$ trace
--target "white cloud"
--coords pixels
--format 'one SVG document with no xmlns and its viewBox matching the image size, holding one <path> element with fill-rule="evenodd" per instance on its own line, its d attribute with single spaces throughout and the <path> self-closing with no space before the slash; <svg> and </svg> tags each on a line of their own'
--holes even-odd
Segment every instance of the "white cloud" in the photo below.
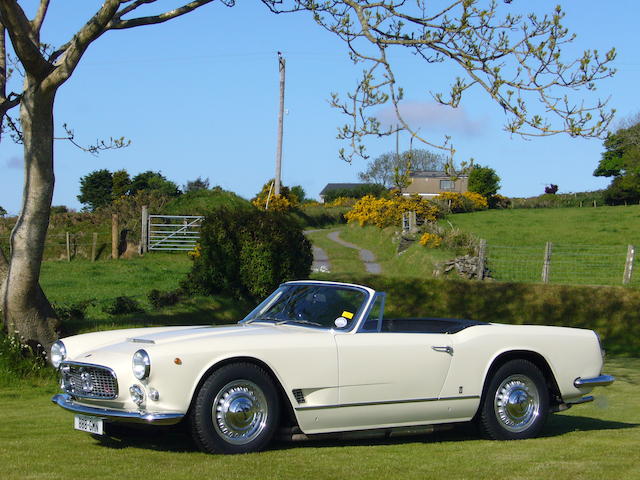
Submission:
<svg viewBox="0 0 640 480">
<path fill-rule="evenodd" d="M 432 102 L 407 101 L 409 102 L 402 102 L 399 106 L 400 113 L 405 121 L 414 129 L 424 129 L 449 134 L 453 134 L 457 133 L 475 136 L 482 133 L 486 122 L 472 119 L 463 108 L 453 108 Z M 376 116 L 381 122 L 383 126 L 391 126 L 398 122 L 395 111 L 392 106 L 386 106 L 378 112 Z"/>
</svg>

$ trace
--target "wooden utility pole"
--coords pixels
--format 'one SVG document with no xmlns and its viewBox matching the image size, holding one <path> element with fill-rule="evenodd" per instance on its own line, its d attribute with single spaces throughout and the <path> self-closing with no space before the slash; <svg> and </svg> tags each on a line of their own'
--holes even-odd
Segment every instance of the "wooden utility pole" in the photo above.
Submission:
<svg viewBox="0 0 640 480">
<path fill-rule="evenodd" d="M 285 59 L 279 51 L 278 54 L 278 59 L 280 82 L 280 98 L 278 118 L 278 124 L 276 158 L 274 193 L 276 195 L 280 195 L 281 183 L 282 144 L 283 134 L 284 99 L 285 87 Z"/>
<path fill-rule="evenodd" d="M 117 260 L 119 256 L 118 252 L 119 240 L 119 224 L 118 215 L 114 213 L 112 216 L 112 256 L 111 254 L 112 259 Z"/>
</svg>

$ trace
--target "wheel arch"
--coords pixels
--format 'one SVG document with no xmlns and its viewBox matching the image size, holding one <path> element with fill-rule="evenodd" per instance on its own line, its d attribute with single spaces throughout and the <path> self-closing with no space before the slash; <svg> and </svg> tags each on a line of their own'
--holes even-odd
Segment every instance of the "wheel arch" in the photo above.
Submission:
<svg viewBox="0 0 640 480">
<path fill-rule="evenodd" d="M 549 395 L 550 406 L 554 406 L 562 403 L 561 395 L 554 373 L 545 357 L 537 352 L 529 350 L 513 350 L 503 352 L 496 356 L 492 361 L 485 375 L 481 397 L 484 398 L 486 391 L 491 380 L 498 369 L 503 365 L 512 360 L 527 360 L 534 364 L 542 373 L 545 379 Z"/>
<path fill-rule="evenodd" d="M 281 409 L 281 415 L 280 420 L 281 426 L 287 425 L 292 427 L 299 426 L 296 418 L 292 404 L 280 380 L 271 367 L 265 362 L 257 358 L 249 356 L 236 356 L 223 359 L 212 365 L 201 375 L 192 394 L 188 411 L 185 417 L 188 417 L 192 409 L 196 398 L 202 386 L 209 376 L 214 372 L 225 366 L 233 364 L 252 364 L 262 369 L 268 374 L 277 390 L 279 396 Z"/>
</svg>

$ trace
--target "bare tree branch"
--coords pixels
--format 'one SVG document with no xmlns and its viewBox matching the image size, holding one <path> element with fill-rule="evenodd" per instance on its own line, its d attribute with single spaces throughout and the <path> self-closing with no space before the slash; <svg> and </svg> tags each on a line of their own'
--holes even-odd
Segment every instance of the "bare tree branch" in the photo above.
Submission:
<svg viewBox="0 0 640 480">
<path fill-rule="evenodd" d="M 122 19 L 122 14 L 131 12 L 143 4 L 153 2 L 142 0 L 138 0 L 122 10 L 124 13 L 119 12 L 107 26 L 106 29 L 123 29 L 155 24 L 162 23 L 190 12 L 204 5 L 212 2 L 214 0 L 195 0 L 178 8 L 163 13 L 158 15 L 128 19 Z M 227 6 L 231 6 L 235 3 L 234 0 L 227 0 L 222 2 Z"/>
<path fill-rule="evenodd" d="M 0 20 L 7 29 L 12 42 L 13 48 L 24 67 L 26 71 L 38 78 L 43 78 L 51 71 L 53 67 L 41 54 L 38 42 L 31 23 L 27 18 L 23 10 L 18 4 L 16 0 L 2 0 L 0 3 Z"/>
<path fill-rule="evenodd" d="M 56 68 L 43 84 L 43 88 L 56 88 L 66 81 L 70 77 L 89 45 L 105 32 L 106 26 L 116 13 L 120 5 L 120 0 L 105 0 L 103 4 L 96 14 L 75 34 L 73 38 L 66 47 L 60 59 L 56 61 Z"/>
<path fill-rule="evenodd" d="M 31 23 L 33 30 L 37 35 L 36 41 L 39 41 L 39 34 L 45 17 L 49 6 L 50 0 L 41 0 L 37 13 L 35 17 Z"/>
</svg>

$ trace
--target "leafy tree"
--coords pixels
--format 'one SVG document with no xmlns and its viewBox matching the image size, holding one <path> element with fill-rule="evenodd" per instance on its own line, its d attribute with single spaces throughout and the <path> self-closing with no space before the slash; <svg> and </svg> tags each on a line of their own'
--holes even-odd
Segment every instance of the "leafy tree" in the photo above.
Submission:
<svg viewBox="0 0 640 480">
<path fill-rule="evenodd" d="M 70 210 L 67 206 L 63 205 L 60 205 L 56 206 L 52 206 L 51 209 L 51 214 L 61 214 L 68 213 L 71 211 Z"/>
<path fill-rule="evenodd" d="M 306 201 L 306 193 L 304 189 L 301 185 L 297 185 L 290 188 L 291 195 L 292 195 L 296 197 L 298 201 L 297 203 L 302 203 Z"/>
<path fill-rule="evenodd" d="M 159 172 L 147 171 L 134 176 L 132 180 L 129 192 L 133 195 L 142 190 L 156 190 L 162 194 L 171 197 L 179 196 L 181 192 L 176 184 L 165 177 Z"/>
<path fill-rule="evenodd" d="M 106 169 L 102 169 L 89 173 L 80 179 L 80 195 L 77 196 L 78 200 L 83 204 L 91 211 L 95 211 L 96 209 L 110 205 L 112 201 L 113 177 L 112 173 Z"/>
<path fill-rule="evenodd" d="M 183 186 L 183 190 L 185 194 L 195 191 L 201 190 L 205 190 L 209 189 L 210 184 L 208 178 L 204 179 L 200 177 L 192 181 L 187 181 L 187 184 Z"/>
<path fill-rule="evenodd" d="M 468 185 L 468 190 L 483 195 L 486 199 L 496 194 L 500 187 L 500 177 L 496 174 L 495 170 L 489 167 L 483 167 L 479 165 L 475 165 L 469 174 Z"/>
<path fill-rule="evenodd" d="M 545 190 L 545 194 L 556 194 L 558 190 L 558 185 L 554 184 L 549 184 L 551 185 L 545 186 L 544 192 Z"/>
<path fill-rule="evenodd" d="M 605 148 L 598 166 L 594 172 L 595 176 L 613 177 L 612 184 L 604 191 L 604 199 L 607 204 L 614 204 L 635 203 L 640 201 L 640 114 L 633 119 L 626 122 L 614 133 L 610 133 L 604 141 Z"/>
<path fill-rule="evenodd" d="M 131 180 L 128 172 L 124 169 L 116 171 L 112 173 L 112 187 L 111 196 L 113 200 L 120 198 L 129 194 L 131 187 Z"/>
<path fill-rule="evenodd" d="M 414 149 L 404 152 L 399 155 L 393 152 L 387 152 L 377 157 L 373 160 L 369 162 L 365 171 L 358 174 L 359 178 L 365 182 L 381 184 L 387 187 L 398 186 L 397 179 L 408 175 L 408 171 L 444 171 L 447 165 L 447 160 L 445 156 L 425 149 Z"/>
<path fill-rule="evenodd" d="M 594 50 L 588 50 L 577 60 L 563 58 L 560 50 L 574 38 L 562 24 L 564 14 L 560 7 L 544 17 L 514 14 L 511 1 L 453 0 L 436 5 L 429 2 L 370 2 L 363 0 L 341 0 L 320 3 L 310 0 L 261 0 L 266 7 L 277 13 L 306 10 L 318 24 L 344 41 L 354 62 L 362 62 L 365 67 L 363 76 L 344 102 L 338 94 L 332 94 L 331 104 L 347 115 L 348 123 L 339 130 L 339 137 L 349 143 L 351 153 L 340 151 L 341 157 L 349 160 L 355 155 L 365 155 L 364 137 L 394 133 L 396 127 L 384 129 L 378 119 L 368 113 L 389 101 L 396 112 L 399 126 L 427 144 L 453 152 L 452 144 L 437 145 L 420 136 L 404 119 L 398 106 L 403 96 L 390 61 L 392 49 L 406 49 L 428 63 L 449 62 L 461 70 L 448 96 L 436 93 L 435 100 L 456 108 L 466 91 L 476 86 L 503 108 L 507 119 L 505 129 L 512 134 L 545 136 L 561 133 L 586 137 L 598 136 L 605 131 L 612 116 L 602 101 L 591 107 L 568 95 L 582 88 L 594 90 L 596 81 L 613 73 L 607 66 L 616 56 L 613 49 L 602 57 Z M 6 328 L 17 332 L 30 343 L 49 346 L 56 337 L 57 319 L 38 282 L 54 187 L 53 143 L 54 135 L 53 111 L 57 91 L 72 75 L 93 42 L 108 32 L 166 22 L 208 4 L 213 0 L 182 0 L 175 8 L 162 12 L 154 0 L 104 0 L 90 19 L 57 47 L 40 39 L 50 0 L 40 0 L 35 17 L 29 20 L 18 0 L 0 0 L 0 115 L 2 127 L 9 126 L 24 147 L 25 180 L 23 207 L 11 237 L 10 269 L 4 255 L 0 253 L 0 295 Z M 24 74 L 24 82 L 16 82 L 18 92 L 7 90 L 8 71 L 5 44 L 7 32 L 15 54 L 16 71 Z M 20 105 L 20 122 L 10 116 L 10 111 Z M 225 5 L 233 6 L 234 0 L 222 0 Z M 65 25 L 75 24 L 72 18 Z"/>
<path fill-rule="evenodd" d="M 0 217 L 4 217 L 7 213 L 7 212 L 1 205 L 0 207 Z"/>
</svg>

